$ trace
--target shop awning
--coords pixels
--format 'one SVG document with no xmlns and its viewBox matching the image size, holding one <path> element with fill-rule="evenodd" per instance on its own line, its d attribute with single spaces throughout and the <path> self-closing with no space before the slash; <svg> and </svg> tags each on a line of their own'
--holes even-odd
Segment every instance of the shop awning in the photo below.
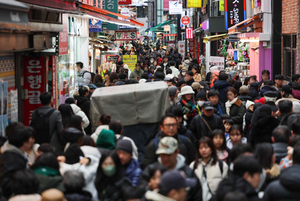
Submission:
<svg viewBox="0 0 300 201">
<path fill-rule="evenodd" d="M 26 24 L 28 23 L 28 19 L 27 12 L 29 11 L 29 7 L 28 7 L 24 4 L 20 2 L 18 2 L 14 0 L 6 1 L 8 0 L 0 0 L 0 24 L 3 23 L 10 23 L 17 24 L 15 23 L 22 24 Z"/>
<path fill-rule="evenodd" d="M 30 4 L 35 5 L 46 7 L 54 8 L 55 9 L 59 9 L 67 11 L 77 11 L 76 2 L 75 0 L 41 0 L 18 0 L 18 1 Z"/>
<path fill-rule="evenodd" d="M 228 34 L 233 34 L 252 25 L 253 25 L 258 22 L 261 21 L 261 17 L 260 14 L 258 14 L 256 15 L 251 17 L 233 26 L 228 29 Z"/>
<path fill-rule="evenodd" d="M 159 28 L 163 28 L 164 25 L 167 25 L 172 24 L 173 21 L 172 20 L 168 20 L 168 21 L 163 22 L 149 29 L 149 31 L 155 31 L 159 29 Z"/>
<path fill-rule="evenodd" d="M 98 8 L 85 4 L 82 3 L 80 7 L 84 10 L 103 15 L 107 17 L 109 17 L 110 23 L 114 23 L 117 19 L 114 18 L 107 15 L 110 15 L 122 18 L 122 19 L 129 20 L 129 22 L 135 25 L 136 27 L 136 25 L 140 26 L 144 26 L 143 22 L 141 22 L 135 19 L 129 18 L 131 17 L 126 16 L 116 13 L 112 12 L 102 9 Z M 118 20 L 121 21 L 123 20 Z M 127 21 L 122 21 L 125 22 Z"/>
<path fill-rule="evenodd" d="M 224 39 L 228 37 L 228 34 L 218 34 L 220 35 L 216 35 L 205 37 L 203 39 L 203 43 L 208 43 L 210 41 L 214 41 Z"/>
</svg>

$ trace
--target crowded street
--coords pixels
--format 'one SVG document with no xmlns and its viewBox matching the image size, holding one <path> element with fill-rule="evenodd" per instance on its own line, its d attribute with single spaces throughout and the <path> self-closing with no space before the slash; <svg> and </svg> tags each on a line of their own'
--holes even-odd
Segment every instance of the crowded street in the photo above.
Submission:
<svg viewBox="0 0 300 201">
<path fill-rule="evenodd" d="M 273 1 L 269 0 L 80 0 L 0 0 L 0 201 L 260 201 L 300 201 L 300 66 L 299 53 L 300 7 L 299 0 Z"/>
</svg>

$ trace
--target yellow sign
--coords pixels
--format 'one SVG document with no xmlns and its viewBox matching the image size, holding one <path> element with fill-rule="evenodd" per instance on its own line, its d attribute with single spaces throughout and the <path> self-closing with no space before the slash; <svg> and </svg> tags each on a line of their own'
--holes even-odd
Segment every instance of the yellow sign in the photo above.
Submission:
<svg viewBox="0 0 300 201">
<path fill-rule="evenodd" d="M 187 0 L 187 8 L 201 8 L 202 6 L 202 0 Z"/>
<path fill-rule="evenodd" d="M 123 57 L 123 63 L 128 65 L 129 68 L 132 72 L 136 66 L 137 60 L 137 55 L 125 55 L 121 56 Z"/>
<path fill-rule="evenodd" d="M 224 0 L 220 0 L 219 3 L 219 11 L 224 11 L 225 10 L 224 7 Z"/>
</svg>

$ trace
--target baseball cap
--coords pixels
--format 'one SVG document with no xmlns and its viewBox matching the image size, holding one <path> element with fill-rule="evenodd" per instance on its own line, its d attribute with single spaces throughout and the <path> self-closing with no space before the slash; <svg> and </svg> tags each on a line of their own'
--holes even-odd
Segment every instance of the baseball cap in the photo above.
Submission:
<svg viewBox="0 0 300 201">
<path fill-rule="evenodd" d="M 189 187 L 195 187 L 197 183 L 197 180 L 194 178 L 186 178 L 186 175 L 181 170 L 181 172 L 177 170 L 169 170 L 171 171 L 166 171 L 162 176 L 160 181 L 159 188 L 160 189 L 164 191 L 169 192 L 174 189 L 176 190 L 179 189 Z"/>
<path fill-rule="evenodd" d="M 239 90 L 240 94 L 247 93 L 249 93 L 249 87 L 245 85 L 241 86 Z"/>
<path fill-rule="evenodd" d="M 205 103 L 204 101 L 203 108 L 206 110 L 213 110 L 214 108 L 214 107 L 211 101 L 206 101 Z"/>
<path fill-rule="evenodd" d="M 162 138 L 161 138 L 158 145 L 158 149 L 156 150 L 156 154 L 173 154 L 178 148 L 178 142 L 175 138 L 171 137 L 164 137 Z"/>
</svg>

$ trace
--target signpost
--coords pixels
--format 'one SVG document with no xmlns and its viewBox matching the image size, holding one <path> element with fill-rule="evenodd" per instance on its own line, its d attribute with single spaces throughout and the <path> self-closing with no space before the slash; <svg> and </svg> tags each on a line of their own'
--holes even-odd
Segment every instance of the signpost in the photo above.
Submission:
<svg viewBox="0 0 300 201">
<path fill-rule="evenodd" d="M 188 25 L 190 22 L 190 18 L 187 16 L 183 16 L 181 19 L 181 23 L 184 25 Z"/>
</svg>

